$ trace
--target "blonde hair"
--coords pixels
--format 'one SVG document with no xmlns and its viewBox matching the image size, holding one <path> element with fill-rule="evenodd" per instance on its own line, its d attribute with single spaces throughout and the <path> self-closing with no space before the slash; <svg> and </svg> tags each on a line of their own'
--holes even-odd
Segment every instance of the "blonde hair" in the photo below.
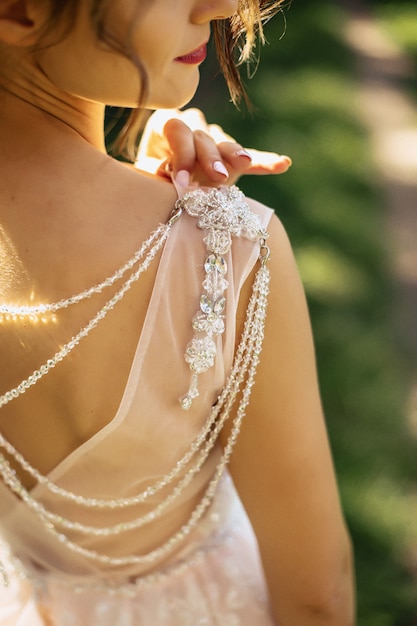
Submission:
<svg viewBox="0 0 417 626">
<path fill-rule="evenodd" d="M 252 60 L 257 40 L 264 44 L 263 24 L 267 21 L 281 9 L 284 0 L 239 0 L 238 10 L 230 19 L 213 23 L 213 30 L 217 54 L 221 68 L 226 80 L 233 103 L 237 105 L 243 99 L 248 103 L 247 96 L 239 72 L 239 66 Z"/>
</svg>

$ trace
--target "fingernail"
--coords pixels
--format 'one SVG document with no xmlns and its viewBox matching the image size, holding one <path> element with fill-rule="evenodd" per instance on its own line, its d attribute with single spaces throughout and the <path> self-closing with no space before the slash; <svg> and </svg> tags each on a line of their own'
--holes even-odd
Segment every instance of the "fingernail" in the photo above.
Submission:
<svg viewBox="0 0 417 626">
<path fill-rule="evenodd" d="M 252 158 L 251 156 L 247 151 L 243 149 L 239 149 L 235 154 L 240 157 L 245 157 L 251 160 L 252 162 Z"/>
<path fill-rule="evenodd" d="M 226 168 L 222 162 L 220 161 L 215 161 L 212 166 L 213 170 L 218 173 L 226 177 L 227 179 L 229 176 L 229 174 Z"/>
<path fill-rule="evenodd" d="M 190 174 L 188 171 L 184 170 L 180 170 L 175 174 L 174 179 L 176 184 L 181 187 L 185 187 L 189 186 L 190 180 Z"/>
<path fill-rule="evenodd" d="M 287 162 L 289 167 L 290 166 L 292 165 L 292 159 L 289 157 L 285 155 L 281 155 L 281 158 Z"/>
</svg>

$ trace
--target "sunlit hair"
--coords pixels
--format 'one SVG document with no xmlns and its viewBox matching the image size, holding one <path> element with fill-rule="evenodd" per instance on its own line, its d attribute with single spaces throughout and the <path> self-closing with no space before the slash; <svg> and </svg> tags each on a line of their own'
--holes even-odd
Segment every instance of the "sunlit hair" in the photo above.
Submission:
<svg viewBox="0 0 417 626">
<path fill-rule="evenodd" d="M 233 103 L 237 106 L 242 100 L 249 103 L 242 81 L 239 70 L 240 65 L 251 62 L 258 39 L 263 43 L 263 24 L 279 11 L 285 0 L 239 0 L 237 12 L 229 19 L 213 21 L 213 34 L 216 52 L 222 72 L 225 78 Z M 138 98 L 138 108 L 132 111 L 127 121 L 120 130 L 115 144 L 116 152 L 133 159 L 137 141 L 137 137 L 143 123 L 143 117 L 141 109 L 146 103 L 148 81 L 145 69 L 129 43 L 119 41 L 106 27 L 105 20 L 106 9 L 110 3 L 118 0 L 91 0 L 91 17 L 98 37 L 116 50 L 122 53 L 132 61 L 138 69 L 141 80 L 141 92 Z M 70 20 L 66 23 L 71 25 L 80 2 L 86 0 L 49 0 L 51 12 L 48 30 L 63 16 Z"/>
<path fill-rule="evenodd" d="M 233 103 L 237 105 L 242 98 L 248 103 L 247 96 L 239 72 L 239 66 L 251 61 L 256 44 L 258 39 L 264 44 L 263 24 L 281 9 L 284 0 L 239 0 L 237 13 L 227 20 L 213 22 L 213 31 L 217 54 L 221 68 L 227 83 Z"/>
</svg>

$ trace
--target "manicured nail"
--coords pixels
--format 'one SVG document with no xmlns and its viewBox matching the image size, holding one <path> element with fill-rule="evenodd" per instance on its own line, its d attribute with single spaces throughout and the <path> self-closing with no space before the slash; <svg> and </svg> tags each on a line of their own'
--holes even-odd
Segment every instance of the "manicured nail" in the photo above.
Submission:
<svg viewBox="0 0 417 626">
<path fill-rule="evenodd" d="M 176 184 L 181 187 L 185 187 L 189 186 L 190 182 L 190 174 L 188 171 L 184 170 L 179 170 L 175 175 L 174 179 Z"/>
<path fill-rule="evenodd" d="M 252 162 L 252 158 L 250 154 L 244 149 L 239 149 L 235 154 L 240 157 L 245 157 L 251 160 Z"/>
<path fill-rule="evenodd" d="M 212 166 L 213 170 L 218 173 L 222 175 L 226 178 L 230 177 L 229 176 L 229 174 L 226 168 L 222 162 L 220 161 L 215 161 Z"/>
</svg>

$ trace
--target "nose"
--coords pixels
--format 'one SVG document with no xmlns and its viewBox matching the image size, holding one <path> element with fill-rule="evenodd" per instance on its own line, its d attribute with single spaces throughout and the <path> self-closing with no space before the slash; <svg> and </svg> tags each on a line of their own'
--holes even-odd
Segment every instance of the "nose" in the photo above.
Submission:
<svg viewBox="0 0 417 626">
<path fill-rule="evenodd" d="M 193 14 L 193 22 L 199 24 L 215 20 L 225 19 L 232 16 L 238 9 L 239 0 L 202 0 L 196 2 Z"/>
</svg>

